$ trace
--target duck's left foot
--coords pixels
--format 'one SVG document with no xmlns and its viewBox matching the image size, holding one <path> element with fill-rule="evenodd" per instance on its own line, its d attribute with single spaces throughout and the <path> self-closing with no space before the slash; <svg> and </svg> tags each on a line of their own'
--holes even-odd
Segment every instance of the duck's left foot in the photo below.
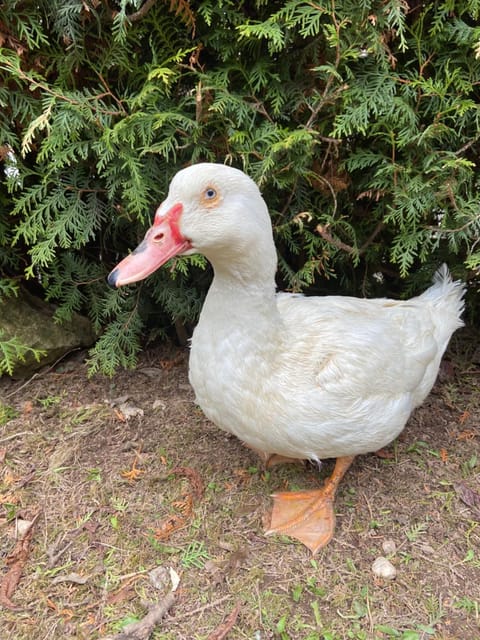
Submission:
<svg viewBox="0 0 480 640">
<path fill-rule="evenodd" d="M 273 495 L 274 502 L 269 529 L 265 533 L 266 535 L 281 534 L 290 536 L 300 541 L 314 554 L 331 540 L 335 526 L 335 517 L 332 498 L 324 495 L 324 490 L 319 490 L 292 492 L 281 492 Z"/>
<path fill-rule="evenodd" d="M 285 492 L 273 494 L 274 504 L 271 519 L 271 524 L 265 535 L 278 534 L 288 535 L 297 539 L 301 542 L 315 554 L 332 539 L 335 527 L 334 498 L 341 479 L 353 461 L 354 456 L 337 458 L 335 468 L 330 478 L 326 480 L 323 489 L 297 492 Z"/>
</svg>

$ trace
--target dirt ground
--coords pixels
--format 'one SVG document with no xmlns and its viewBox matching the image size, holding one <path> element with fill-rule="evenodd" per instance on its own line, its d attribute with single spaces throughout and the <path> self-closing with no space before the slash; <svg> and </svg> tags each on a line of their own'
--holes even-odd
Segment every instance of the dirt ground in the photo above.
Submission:
<svg viewBox="0 0 480 640">
<path fill-rule="evenodd" d="M 23 382 L 0 378 L 0 639 L 9 640 L 132 638 L 218 640 L 250 639 L 361 640 L 399 638 L 405 640 L 480 640 L 480 351 L 478 337 L 464 329 L 455 335 L 434 390 L 423 406 L 415 412 L 400 438 L 381 454 L 358 457 L 342 483 L 336 503 L 337 525 L 334 540 L 314 558 L 298 543 L 286 537 L 264 537 L 264 523 L 274 490 L 313 488 L 333 469 L 329 460 L 319 470 L 308 464 L 282 465 L 266 471 L 252 452 L 208 422 L 196 405 L 187 378 L 187 352 L 165 344 L 143 353 L 137 370 L 118 373 L 112 380 L 98 376 L 88 379 L 82 353 Z M 394 579 L 382 578 L 372 570 L 373 561 L 384 556 L 397 571 Z"/>
</svg>

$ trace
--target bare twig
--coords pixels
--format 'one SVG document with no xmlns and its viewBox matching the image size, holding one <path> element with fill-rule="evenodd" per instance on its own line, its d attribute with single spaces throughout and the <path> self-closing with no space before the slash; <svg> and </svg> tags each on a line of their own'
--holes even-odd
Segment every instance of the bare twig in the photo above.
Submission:
<svg viewBox="0 0 480 640">
<path fill-rule="evenodd" d="M 32 431 L 22 431 L 0 439 L 0 444 L 2 444 L 9 441 L 25 435 L 29 435 L 33 433 Z"/>
<path fill-rule="evenodd" d="M 161 621 L 175 602 L 175 596 L 174 592 L 170 592 L 158 603 L 150 606 L 150 609 L 146 616 L 137 622 L 132 623 L 125 626 L 121 633 L 114 636 L 103 637 L 103 640 L 147 640 L 150 636 L 155 628 Z"/>
<path fill-rule="evenodd" d="M 342 250 L 346 252 L 351 255 L 357 253 L 354 247 L 348 245 L 342 241 L 333 237 L 328 229 L 328 225 L 324 225 L 318 224 L 316 229 L 320 236 L 330 244 L 331 244 L 337 248 Z"/>
<path fill-rule="evenodd" d="M 127 15 L 127 19 L 132 23 L 137 21 L 144 17 L 151 7 L 155 4 L 156 0 L 146 0 L 145 4 L 137 11 L 129 15 Z"/>
<path fill-rule="evenodd" d="M 385 226 L 383 221 L 380 221 L 376 226 L 372 233 L 363 244 L 360 248 L 358 252 L 359 254 L 363 254 L 365 251 L 384 227 Z"/>
<path fill-rule="evenodd" d="M 186 613 L 179 616 L 175 616 L 175 621 L 179 621 L 198 614 L 202 613 L 206 610 L 217 607 L 220 604 L 227 600 L 231 599 L 232 595 L 227 595 L 200 607 L 196 608 Z"/>
<path fill-rule="evenodd" d="M 47 548 L 48 566 L 50 568 L 54 568 L 61 557 L 68 549 L 73 543 L 73 539 L 67 543 L 61 548 L 59 548 L 63 542 L 65 538 L 65 534 L 63 532 L 57 539 L 54 544 L 53 544 Z"/>
<path fill-rule="evenodd" d="M 479 141 L 480 135 L 478 135 L 468 142 L 455 152 L 455 155 L 459 156 L 460 155 L 466 151 L 471 147 L 477 143 Z"/>
<path fill-rule="evenodd" d="M 209 635 L 207 640 L 224 640 L 232 629 L 236 622 L 240 609 L 240 603 L 237 604 L 231 613 L 224 622 L 211 633 Z"/>
<path fill-rule="evenodd" d="M 12 396 L 16 394 L 23 389 L 29 384 L 36 378 L 40 376 L 41 374 L 37 372 L 38 373 L 35 373 L 19 387 L 13 391 L 12 391 L 5 396 L 6 398 L 10 398 Z"/>
<path fill-rule="evenodd" d="M 39 372 L 34 373 L 30 378 L 19 387 L 5 396 L 8 398 L 16 394 L 23 389 L 35 379 L 35 378 L 43 376 L 47 374 L 55 368 L 60 362 L 71 354 L 77 351 L 81 351 L 81 347 L 74 347 L 63 354 L 53 363 L 47 368 Z M 25 434 L 31 433 L 33 432 L 25 432 Z"/>
<path fill-rule="evenodd" d="M 329 230 L 329 225 L 317 225 L 316 230 L 323 239 L 337 248 L 346 252 L 351 255 L 362 255 L 372 243 L 376 237 L 384 227 L 383 221 L 380 221 L 371 234 L 359 249 L 357 249 L 332 236 Z"/>
</svg>

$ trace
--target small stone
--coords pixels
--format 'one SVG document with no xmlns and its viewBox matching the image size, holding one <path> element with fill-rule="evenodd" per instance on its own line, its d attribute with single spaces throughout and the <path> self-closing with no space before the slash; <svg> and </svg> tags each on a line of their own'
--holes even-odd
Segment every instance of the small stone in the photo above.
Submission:
<svg viewBox="0 0 480 640">
<path fill-rule="evenodd" d="M 388 540 L 388 539 L 383 541 L 382 545 L 382 549 L 385 554 L 385 555 L 390 556 L 395 554 L 396 552 L 396 543 L 392 540 Z"/>
<path fill-rule="evenodd" d="M 20 518 L 16 520 L 16 532 L 15 538 L 19 539 L 23 538 L 28 532 L 32 526 L 33 522 L 33 521 L 28 520 L 24 520 Z"/>
<path fill-rule="evenodd" d="M 168 568 L 162 566 L 158 566 L 150 571 L 148 574 L 150 582 L 154 588 L 160 590 L 164 590 L 170 581 L 170 574 Z"/>
<path fill-rule="evenodd" d="M 375 575 L 380 578 L 387 580 L 392 580 L 397 576 L 397 571 L 393 564 L 385 557 L 379 557 L 372 563 L 372 570 Z"/>
</svg>

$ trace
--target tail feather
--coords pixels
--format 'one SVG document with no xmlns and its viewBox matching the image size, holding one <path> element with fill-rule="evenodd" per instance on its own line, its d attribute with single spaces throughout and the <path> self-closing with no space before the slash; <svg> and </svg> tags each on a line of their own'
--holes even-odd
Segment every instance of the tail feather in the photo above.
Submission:
<svg viewBox="0 0 480 640">
<path fill-rule="evenodd" d="M 424 378 L 417 391 L 415 405 L 421 404 L 430 391 L 437 375 L 441 359 L 451 337 L 455 330 L 464 325 L 461 317 L 464 307 L 465 283 L 453 280 L 447 267 L 444 263 L 434 275 L 432 286 L 418 298 L 430 308 L 430 315 L 434 328 L 434 335 L 437 345 L 437 353 L 426 370 Z"/>
<path fill-rule="evenodd" d="M 432 303 L 442 313 L 442 321 L 445 325 L 449 326 L 452 333 L 456 329 L 464 325 L 463 321 L 461 317 L 465 306 L 464 298 L 466 286 L 461 280 L 453 281 L 447 265 L 443 263 L 433 276 L 433 285 L 420 296 L 423 299 Z"/>
</svg>

